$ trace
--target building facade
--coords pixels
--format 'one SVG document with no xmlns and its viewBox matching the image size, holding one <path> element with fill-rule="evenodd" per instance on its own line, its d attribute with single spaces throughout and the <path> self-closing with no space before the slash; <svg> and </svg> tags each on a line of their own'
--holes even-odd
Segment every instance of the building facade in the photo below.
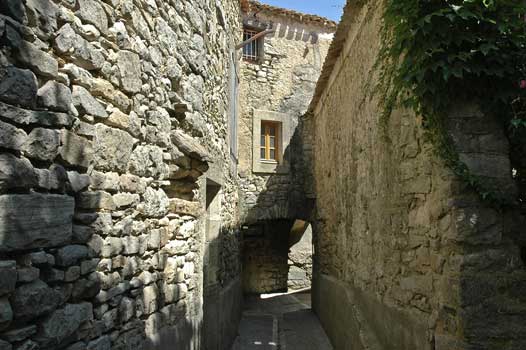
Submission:
<svg viewBox="0 0 526 350">
<path fill-rule="evenodd" d="M 300 118 L 306 111 L 311 98 L 336 27 L 335 23 L 324 18 L 261 4 L 251 1 L 243 13 L 244 41 L 259 33 L 265 35 L 244 46 L 240 68 L 238 141 L 239 145 L 240 209 L 243 226 L 243 241 L 244 291 L 249 292 L 269 292 L 310 286 L 312 259 L 312 242 L 309 225 L 304 221 L 310 208 L 303 189 L 304 178 L 303 159 L 306 146 L 300 137 Z"/>
<path fill-rule="evenodd" d="M 241 302 L 237 163 L 231 157 L 235 129 L 229 123 L 233 107 L 231 71 L 235 70 L 236 45 L 242 40 L 240 1 L 191 1 L 7 0 L 0 3 L 0 211 L 2 215 L 0 231 L 0 349 L 219 349 L 227 349 L 236 335 Z"/>
</svg>

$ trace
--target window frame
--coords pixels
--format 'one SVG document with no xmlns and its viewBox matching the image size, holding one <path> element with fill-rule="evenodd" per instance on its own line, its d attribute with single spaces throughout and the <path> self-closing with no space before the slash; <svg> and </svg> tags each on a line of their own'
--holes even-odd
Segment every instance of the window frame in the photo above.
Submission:
<svg viewBox="0 0 526 350">
<path fill-rule="evenodd" d="M 252 63 L 256 63 L 260 62 L 261 58 L 263 57 L 264 45 L 264 37 L 260 37 L 242 47 L 242 56 L 244 61 Z M 247 26 L 243 26 L 243 42 L 249 39 L 263 31 L 259 29 Z M 247 48 L 251 48 L 251 53 L 247 54 L 246 51 Z"/>
<path fill-rule="evenodd" d="M 261 123 L 261 137 L 264 137 L 264 140 L 260 138 L 260 162 L 278 163 L 280 162 L 281 146 L 281 122 L 276 121 L 262 120 Z M 271 146 L 271 138 L 274 138 L 274 147 Z M 265 156 L 261 158 L 261 153 L 264 149 Z M 271 129 L 274 129 L 274 135 L 271 134 Z M 271 151 L 274 151 L 274 157 L 271 156 Z"/>
<path fill-rule="evenodd" d="M 252 121 L 252 170 L 254 173 L 275 174 L 286 174 L 290 172 L 290 165 L 286 153 L 292 137 L 293 127 L 291 115 L 284 113 L 264 110 L 252 109 L 253 116 Z M 261 137 L 262 133 L 261 128 L 263 121 L 279 123 L 278 133 L 279 137 L 276 139 L 278 151 L 276 156 L 278 161 L 261 160 Z"/>
</svg>

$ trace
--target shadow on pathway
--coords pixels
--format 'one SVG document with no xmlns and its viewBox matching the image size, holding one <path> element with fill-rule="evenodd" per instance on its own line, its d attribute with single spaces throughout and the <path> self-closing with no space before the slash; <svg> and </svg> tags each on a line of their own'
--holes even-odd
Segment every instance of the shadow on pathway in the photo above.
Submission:
<svg viewBox="0 0 526 350">
<path fill-rule="evenodd" d="M 311 310 L 310 290 L 304 290 L 299 292 L 278 294 L 269 294 L 246 296 L 243 315 L 239 329 L 239 335 L 232 349 L 235 350 L 334 350 L 331 345 L 315 314 Z"/>
</svg>

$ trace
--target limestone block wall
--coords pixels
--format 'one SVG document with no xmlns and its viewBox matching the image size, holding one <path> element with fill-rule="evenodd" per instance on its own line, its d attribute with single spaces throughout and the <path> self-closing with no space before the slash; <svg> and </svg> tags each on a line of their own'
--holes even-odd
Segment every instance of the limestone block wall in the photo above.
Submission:
<svg viewBox="0 0 526 350">
<path fill-rule="evenodd" d="M 241 215 L 244 222 L 254 223 L 259 220 L 294 219 L 302 211 L 301 207 L 305 204 L 301 182 L 303 173 L 295 168 L 302 160 L 302 144 L 297 129 L 300 116 L 305 112 L 314 92 L 314 88 L 335 29 L 334 24 L 328 25 L 317 23 L 304 22 L 296 17 L 265 9 L 259 9 L 255 18 L 251 12 L 245 14 L 245 22 L 262 26 L 272 26 L 275 32 L 264 37 L 263 57 L 257 62 L 242 61 L 240 69 L 240 90 L 239 95 L 240 105 L 239 128 L 239 171 L 241 179 Z M 254 172 L 253 157 L 259 157 L 259 153 L 253 155 L 253 140 L 259 141 L 259 136 L 253 138 L 253 126 L 254 110 L 284 113 L 290 119 L 289 130 L 285 132 L 291 136 L 290 145 L 284 150 L 284 159 L 288 166 L 279 168 L 275 173 Z"/>
<path fill-rule="evenodd" d="M 314 134 L 313 148 L 317 219 L 314 223 L 315 255 L 313 300 L 315 309 L 336 349 L 440 350 L 461 349 L 521 349 L 526 347 L 525 330 L 526 320 L 524 291 L 526 271 L 520 231 L 515 226 L 524 221 L 514 213 L 495 209 L 484 202 L 452 174 L 424 136 L 421 117 L 408 110 L 396 109 L 385 125 L 378 97 L 373 92 L 380 73 L 375 64 L 381 45 L 380 31 L 383 1 L 349 3 L 339 28 L 312 105 L 309 134 Z M 499 124 L 468 101 L 459 101 L 449 114 L 448 126 L 458 151 L 470 169 L 511 196 L 514 192 L 507 141 Z"/>
<path fill-rule="evenodd" d="M 228 147 L 228 74 L 231 50 L 241 38 L 239 1 L 81 0 L 2 0 L 0 8 L 0 228 L 0 349 L 200 349 L 203 316 L 203 271 L 206 183 L 212 168 L 214 181 L 221 185 L 220 202 L 221 233 L 216 239 L 222 251 L 217 261 L 220 279 L 218 294 L 232 303 L 233 314 L 240 308 L 225 294 L 239 291 L 239 243 L 237 233 L 237 182 Z M 236 316 L 225 311 L 222 317 L 235 327 Z"/>
</svg>

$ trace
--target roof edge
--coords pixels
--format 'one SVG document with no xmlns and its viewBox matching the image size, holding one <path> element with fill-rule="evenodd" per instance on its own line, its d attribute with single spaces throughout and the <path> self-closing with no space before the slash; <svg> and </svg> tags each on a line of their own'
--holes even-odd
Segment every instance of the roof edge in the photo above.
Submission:
<svg viewBox="0 0 526 350">
<path fill-rule="evenodd" d="M 323 65 L 322 71 L 317 83 L 314 94 L 308 109 L 308 113 L 314 113 L 330 82 L 333 72 L 347 41 L 349 32 L 352 25 L 354 25 L 362 7 L 365 6 L 365 2 L 358 0 L 347 0 L 343 15 L 337 29 Z"/>
<path fill-rule="evenodd" d="M 268 12 L 275 15 L 287 17 L 296 19 L 303 23 L 309 24 L 313 24 L 332 30 L 336 31 L 338 23 L 325 17 L 320 16 L 312 14 L 307 14 L 303 13 L 293 10 L 265 4 L 263 4 L 256 0 L 241 0 L 243 12 L 247 12 L 251 11 L 258 12 Z"/>
</svg>

